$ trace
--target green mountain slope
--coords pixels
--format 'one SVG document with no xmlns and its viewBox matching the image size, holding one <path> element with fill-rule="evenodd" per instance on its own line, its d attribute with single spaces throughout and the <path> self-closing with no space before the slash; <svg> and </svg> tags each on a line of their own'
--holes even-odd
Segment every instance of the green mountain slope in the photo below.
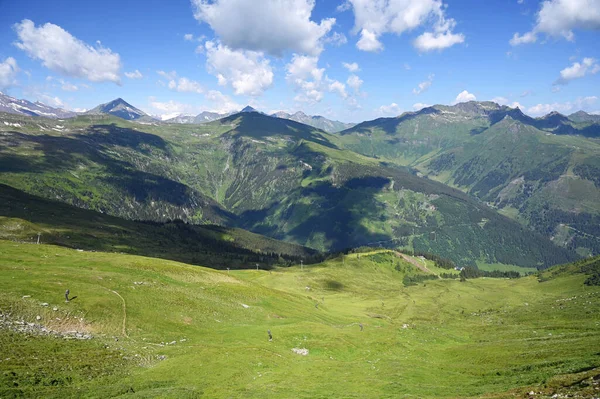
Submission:
<svg viewBox="0 0 600 399">
<path fill-rule="evenodd" d="M 219 268 L 255 268 L 257 263 L 262 269 L 277 264 L 283 265 L 290 262 L 299 262 L 301 258 L 308 263 L 321 257 L 316 251 L 293 244 L 278 241 L 240 229 L 211 225 L 198 226 L 176 221 L 166 223 L 130 221 L 34 196 L 4 185 L 0 185 L 0 239 L 31 243 L 40 242 L 88 251 L 92 250 L 118 252 L 175 260 L 193 264 L 207 264 Z"/>
<path fill-rule="evenodd" d="M 385 118 L 361 124 L 339 134 L 341 145 L 361 153 L 382 158 L 390 162 L 415 168 L 428 177 L 456 187 L 497 208 L 502 212 L 552 239 L 561 246 L 577 250 L 583 255 L 600 253 L 600 200 L 600 187 L 597 177 L 600 171 L 600 142 L 597 138 L 600 126 L 589 123 L 576 123 L 557 113 L 550 114 L 543 118 L 534 119 L 523 114 L 518 110 L 488 102 L 478 103 L 472 102 L 451 106 L 436 106 L 395 118 Z"/>
<path fill-rule="evenodd" d="M 256 112 L 246 112 L 203 125 L 141 125 L 106 117 L 95 121 L 81 117 L 65 123 L 61 130 L 34 119 L 26 120 L 20 128 L 5 132 L 0 138 L 2 159 L 0 182 L 34 194 L 126 218 L 161 221 L 175 219 L 198 223 L 216 223 L 240 227 L 275 238 L 323 250 L 335 250 L 364 245 L 399 247 L 437 253 L 462 265 L 474 265 L 478 263 L 499 263 L 533 267 L 545 267 L 574 259 L 574 254 L 553 245 L 549 240 L 531 232 L 466 195 L 437 182 L 419 177 L 409 170 L 343 149 L 339 137 L 296 122 L 267 116 Z"/>
<path fill-rule="evenodd" d="M 535 276 L 513 279 L 430 279 L 417 285 L 404 286 L 405 277 L 429 276 L 390 252 L 351 254 L 316 265 L 263 271 L 247 270 L 226 272 L 152 258 L 97 252 L 83 252 L 47 245 L 22 244 L 0 240 L 0 397 L 94 397 L 260 398 L 271 397 L 307 398 L 324 397 L 375 398 L 403 396 L 425 398 L 529 398 L 528 392 L 535 391 L 537 397 L 595 397 L 600 369 L 598 322 L 600 287 L 584 285 L 586 273 L 564 273 L 540 283 Z M 74 299 L 65 304 L 64 293 L 67 288 Z"/>
</svg>

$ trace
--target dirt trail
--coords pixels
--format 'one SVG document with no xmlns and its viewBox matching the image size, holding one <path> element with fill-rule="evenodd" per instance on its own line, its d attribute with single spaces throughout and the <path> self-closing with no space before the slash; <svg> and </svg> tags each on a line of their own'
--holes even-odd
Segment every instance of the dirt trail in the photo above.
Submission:
<svg viewBox="0 0 600 399">
<path fill-rule="evenodd" d="M 122 300 L 123 310 L 122 332 L 123 335 L 128 338 L 128 335 L 126 331 L 126 321 L 127 315 L 126 304 L 124 298 L 117 292 L 113 290 L 106 289 L 115 294 Z"/>
<path fill-rule="evenodd" d="M 426 267 L 425 262 L 422 263 L 418 261 L 414 258 L 405 254 L 398 252 L 394 252 L 397 256 L 401 257 L 406 261 L 410 263 L 422 271 L 426 273 L 435 274 L 430 270 Z"/>
</svg>

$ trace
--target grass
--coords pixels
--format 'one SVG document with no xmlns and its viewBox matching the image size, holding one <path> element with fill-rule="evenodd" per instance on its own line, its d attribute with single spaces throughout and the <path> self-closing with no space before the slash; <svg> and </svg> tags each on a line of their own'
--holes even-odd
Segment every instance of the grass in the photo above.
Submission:
<svg viewBox="0 0 600 399">
<path fill-rule="evenodd" d="M 431 280 L 407 288 L 401 283 L 405 275 L 421 274 L 414 266 L 385 251 L 339 257 L 317 265 L 261 271 L 252 270 L 218 271 L 164 260 L 127 255 L 79 251 L 47 245 L 37 245 L 0 241 L 0 310 L 26 320 L 60 328 L 59 320 L 95 335 L 89 342 L 22 335 L 0 329 L 0 397 L 187 397 L 392 398 L 515 397 L 534 391 L 557 392 L 584 373 L 598 375 L 600 338 L 600 287 L 583 287 L 586 275 L 566 271 L 540 284 L 534 276 L 519 279 Z M 79 298 L 66 304 L 63 295 L 66 288 Z M 308 356 L 293 354 L 292 348 L 308 348 Z M 267 340 L 267 329 L 272 330 L 273 342 Z"/>
</svg>

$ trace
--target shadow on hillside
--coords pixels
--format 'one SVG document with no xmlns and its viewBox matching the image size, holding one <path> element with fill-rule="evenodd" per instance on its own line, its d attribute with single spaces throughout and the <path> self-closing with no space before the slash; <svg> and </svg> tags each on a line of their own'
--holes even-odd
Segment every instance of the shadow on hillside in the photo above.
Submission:
<svg viewBox="0 0 600 399">
<path fill-rule="evenodd" d="M 96 143 L 103 146 L 107 145 L 128 147 L 144 153 L 148 153 L 148 146 L 157 148 L 164 151 L 168 152 L 168 146 L 166 141 L 162 138 L 156 135 L 138 131 L 133 129 L 120 127 L 113 123 L 109 125 L 93 125 L 88 128 L 85 134 L 81 134 L 74 136 L 84 141 Z"/>
<path fill-rule="evenodd" d="M 213 223 L 231 218 L 231 214 L 224 211 L 214 202 L 186 185 L 153 173 L 139 170 L 133 159 L 124 153 L 113 155 L 121 147 L 132 148 L 147 155 L 151 148 L 156 148 L 158 152 L 167 147 L 166 142 L 157 136 L 128 129 L 122 129 L 112 125 L 92 126 L 90 134 L 79 134 L 74 136 L 32 135 L 14 132 L 7 136 L 0 137 L 0 172 L 44 174 L 55 183 L 54 188 L 38 184 L 36 191 L 45 195 L 44 190 L 50 190 L 53 197 L 58 194 L 66 200 L 80 207 L 90 206 L 78 198 L 72 193 L 87 185 L 88 189 L 86 196 L 93 197 L 93 188 L 101 187 L 105 191 L 114 193 L 112 197 L 103 199 L 103 208 L 107 207 L 117 208 L 122 205 L 123 197 L 129 197 L 140 203 L 151 201 L 162 202 L 174 207 L 197 208 L 199 204 L 204 205 L 203 212 Z M 58 172 L 71 175 L 82 182 L 70 181 L 65 177 L 50 176 Z M 135 210 L 130 211 L 139 218 L 144 216 L 144 212 Z M 17 148 L 16 154 L 12 152 L 11 148 Z M 56 188 L 66 184 L 65 189 Z M 147 218 L 153 217 L 148 213 Z M 32 150 L 41 154 L 32 153 Z"/>
<path fill-rule="evenodd" d="M 186 224 L 181 221 L 163 223 L 143 221 L 131 221 L 92 211 L 78 208 L 64 203 L 50 200 L 23 192 L 12 187 L 0 184 L 0 216 L 17 219 L 18 229 L 0 230 L 3 239 L 10 239 L 33 243 L 37 241 L 37 233 L 41 232 L 41 242 L 70 248 L 125 253 L 172 260 L 216 268 L 255 268 L 257 263 L 264 269 L 279 261 L 280 256 L 287 260 L 298 262 L 300 258 L 309 259 L 319 259 L 319 253 L 299 246 L 275 241 L 243 231 L 219 226 Z"/>
<path fill-rule="evenodd" d="M 295 219 L 302 218 L 301 222 L 288 231 L 282 231 L 279 225 L 264 224 L 264 220 L 278 211 L 280 203 L 274 203 L 264 209 L 248 211 L 241 214 L 239 218 L 243 227 L 258 233 L 280 239 L 284 239 L 299 243 L 306 244 L 315 233 L 322 237 L 322 241 L 331 243 L 327 249 L 334 251 L 380 241 L 390 240 L 392 236 L 372 232 L 362 223 L 371 220 L 381 220 L 382 214 L 384 210 L 382 205 L 375 200 L 375 195 L 391 181 L 387 178 L 378 176 L 369 176 L 351 179 L 339 187 L 334 186 L 329 182 L 322 182 L 302 189 L 293 195 L 302 198 L 318 198 L 312 205 L 294 201 L 286 208 L 280 218 L 280 225 L 293 224 Z"/>
<path fill-rule="evenodd" d="M 327 147 L 337 149 L 338 147 L 321 135 L 319 130 L 310 126 L 290 120 L 272 117 L 254 112 L 249 113 L 233 115 L 220 120 L 221 124 L 230 124 L 237 121 L 238 126 L 225 134 L 230 135 L 241 135 L 258 139 L 262 139 L 273 136 L 290 136 L 296 138 L 314 142 Z"/>
</svg>

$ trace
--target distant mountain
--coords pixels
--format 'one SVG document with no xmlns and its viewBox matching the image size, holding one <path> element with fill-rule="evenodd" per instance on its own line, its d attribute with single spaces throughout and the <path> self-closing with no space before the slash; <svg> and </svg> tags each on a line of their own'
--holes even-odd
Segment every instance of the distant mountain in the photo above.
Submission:
<svg viewBox="0 0 600 399">
<path fill-rule="evenodd" d="M 555 111 L 541 118 L 532 118 L 522 113 L 520 109 L 503 106 L 490 102 L 468 102 L 450 106 L 438 105 L 407 113 L 394 118 L 382 118 L 361 123 L 338 134 L 342 145 L 353 151 L 399 165 L 412 167 L 430 178 L 460 189 L 546 236 L 562 246 L 576 249 L 581 254 L 600 253 L 600 174 L 600 123 L 579 123 Z M 577 113 L 581 118 L 589 114 Z"/>
<path fill-rule="evenodd" d="M 121 98 L 119 98 L 107 103 L 98 105 L 98 106 L 86 112 L 86 114 L 96 115 L 101 114 L 107 114 L 119 117 L 126 120 L 138 120 L 142 118 L 147 119 L 152 119 L 149 115 L 128 103 Z"/>
<path fill-rule="evenodd" d="M 577 123 L 589 122 L 596 123 L 600 123 L 600 115 L 590 114 L 587 113 L 583 111 L 579 111 L 577 112 L 572 114 L 568 116 L 569 119 Z"/>
<path fill-rule="evenodd" d="M 52 118 L 68 118 L 76 116 L 77 113 L 59 108 L 54 108 L 39 102 L 32 103 L 32 102 L 26 100 L 14 98 L 0 92 L 0 112 L 5 112 L 15 114 L 30 116 L 36 116 Z"/>
<path fill-rule="evenodd" d="M 188 124 L 193 124 L 196 117 L 197 116 L 191 115 L 182 114 L 171 118 L 163 119 L 163 121 L 167 123 Z"/>
<path fill-rule="evenodd" d="M 331 120 L 326 118 L 322 116 L 312 116 L 308 115 L 301 111 L 291 114 L 281 111 L 270 115 L 272 116 L 284 119 L 288 119 L 318 128 L 325 131 L 332 133 L 341 131 L 350 128 L 356 124 L 350 123 L 346 123 L 338 121 Z"/>
<path fill-rule="evenodd" d="M 221 113 L 205 111 L 197 115 L 180 115 L 170 119 L 166 119 L 165 122 L 169 123 L 188 124 L 201 124 L 211 122 L 231 115 L 231 113 Z"/>
<path fill-rule="evenodd" d="M 210 122 L 216 120 L 220 119 L 229 115 L 231 114 L 229 113 L 221 113 L 205 111 L 195 116 L 194 121 L 193 123 L 197 123 L 197 124 Z"/>
</svg>

